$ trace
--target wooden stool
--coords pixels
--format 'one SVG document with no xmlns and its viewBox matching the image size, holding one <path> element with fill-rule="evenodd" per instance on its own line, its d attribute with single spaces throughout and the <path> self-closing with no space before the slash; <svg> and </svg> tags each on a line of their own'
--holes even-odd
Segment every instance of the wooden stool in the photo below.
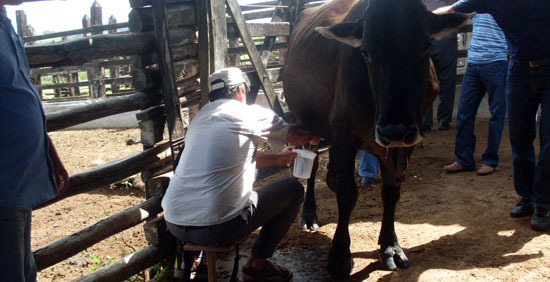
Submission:
<svg viewBox="0 0 550 282">
<path fill-rule="evenodd" d="M 229 252 L 235 250 L 235 259 L 231 279 L 230 281 L 236 281 L 239 265 L 239 247 L 238 243 L 230 246 L 214 248 L 187 243 L 177 240 L 177 247 L 178 269 L 181 267 L 181 259 L 183 256 L 184 266 L 183 274 L 180 270 L 175 270 L 175 277 L 182 278 L 186 281 L 189 281 L 191 272 L 192 260 L 191 254 L 188 252 L 195 251 L 201 251 L 206 252 L 208 273 L 208 281 L 212 282 L 216 281 L 217 274 L 216 263 L 216 253 L 221 252 Z"/>
</svg>

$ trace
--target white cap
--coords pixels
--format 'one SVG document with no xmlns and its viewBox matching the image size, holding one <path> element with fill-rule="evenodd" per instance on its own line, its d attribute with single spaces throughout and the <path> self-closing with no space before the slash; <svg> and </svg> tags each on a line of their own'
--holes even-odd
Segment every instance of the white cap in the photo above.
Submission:
<svg viewBox="0 0 550 282">
<path fill-rule="evenodd" d="M 238 68 L 231 67 L 233 68 L 227 68 L 219 70 L 211 74 L 209 78 L 209 92 L 226 87 L 231 86 L 237 85 L 245 83 L 246 84 L 242 71 Z"/>
</svg>

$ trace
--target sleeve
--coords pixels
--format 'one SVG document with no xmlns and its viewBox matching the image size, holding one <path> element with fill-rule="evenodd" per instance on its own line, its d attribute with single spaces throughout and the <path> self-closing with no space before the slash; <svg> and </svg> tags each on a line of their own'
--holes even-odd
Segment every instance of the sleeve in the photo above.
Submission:
<svg viewBox="0 0 550 282">
<path fill-rule="evenodd" d="M 452 5 L 452 9 L 456 12 L 463 13 L 469 13 L 474 12 L 483 13 L 487 13 L 486 8 L 485 1 L 483 0 L 461 0 Z"/>
<path fill-rule="evenodd" d="M 286 142 L 286 138 L 288 131 L 288 125 L 282 118 L 277 115 L 272 111 L 261 107 L 256 105 L 252 105 L 256 116 L 255 135 L 262 139 L 267 141 L 275 151 L 280 151 L 284 146 Z"/>
</svg>

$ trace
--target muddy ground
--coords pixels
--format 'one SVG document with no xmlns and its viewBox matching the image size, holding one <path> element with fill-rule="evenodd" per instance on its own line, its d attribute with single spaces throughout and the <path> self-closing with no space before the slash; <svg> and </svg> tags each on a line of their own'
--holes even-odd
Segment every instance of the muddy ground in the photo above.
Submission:
<svg viewBox="0 0 550 282">
<path fill-rule="evenodd" d="M 382 213 L 380 190 L 380 183 L 360 188 L 358 201 L 352 216 L 350 230 L 352 241 L 351 249 L 354 265 L 350 280 L 433 281 L 550 281 L 550 234 L 531 231 L 528 219 L 513 219 L 508 216 L 509 210 L 519 199 L 513 189 L 510 145 L 505 131 L 500 153 L 501 163 L 496 172 L 488 176 L 477 176 L 474 171 L 451 175 L 443 172 L 442 167 L 454 160 L 454 141 L 456 127 L 446 132 L 428 132 L 421 148 L 417 149 L 411 160 L 396 215 L 396 230 L 400 243 L 412 264 L 411 268 L 394 272 L 382 270 L 377 260 L 378 254 L 377 241 Z M 40 247 L 110 215 L 143 201 L 144 194 L 137 188 L 102 188 L 92 193 L 76 196 L 35 212 L 33 216 L 33 248 Z M 324 155 L 316 186 L 319 220 L 322 226 L 317 232 L 299 230 L 295 224 L 283 241 L 274 259 L 289 266 L 295 273 L 295 281 L 328 281 L 329 276 L 324 267 L 337 219 L 337 209 L 335 197 L 324 182 L 326 155 Z M 139 130 L 125 130 L 56 131 L 51 135 L 70 173 L 77 172 L 140 151 L 140 145 L 126 146 L 126 139 L 139 137 Z M 146 245 L 141 225 L 110 238 L 69 259 L 39 273 L 39 281 L 68 281 L 85 274 Z M 479 120 L 477 124 L 478 148 L 475 159 L 479 161 L 486 142 L 487 120 Z M 218 272 L 222 281 L 227 277 L 229 269 L 226 265 Z M 254 239 L 254 234 L 245 243 L 244 256 Z M 277 178 L 288 176 L 289 170 L 273 176 Z"/>
</svg>

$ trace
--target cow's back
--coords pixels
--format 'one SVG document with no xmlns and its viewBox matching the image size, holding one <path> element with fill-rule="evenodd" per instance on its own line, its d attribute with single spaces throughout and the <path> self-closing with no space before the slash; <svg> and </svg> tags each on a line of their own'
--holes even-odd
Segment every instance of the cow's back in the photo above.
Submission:
<svg viewBox="0 0 550 282">
<path fill-rule="evenodd" d="M 290 41 L 289 50 L 287 54 L 284 81 L 284 95 L 290 109 L 299 124 L 318 135 L 327 137 L 329 133 L 328 120 L 333 98 L 338 62 L 338 50 L 339 42 L 325 38 L 315 31 L 315 27 L 326 26 L 341 22 L 345 19 L 352 8 L 360 1 L 356 0 L 335 0 L 320 6 L 307 9 L 302 12 L 294 28 Z"/>
</svg>

